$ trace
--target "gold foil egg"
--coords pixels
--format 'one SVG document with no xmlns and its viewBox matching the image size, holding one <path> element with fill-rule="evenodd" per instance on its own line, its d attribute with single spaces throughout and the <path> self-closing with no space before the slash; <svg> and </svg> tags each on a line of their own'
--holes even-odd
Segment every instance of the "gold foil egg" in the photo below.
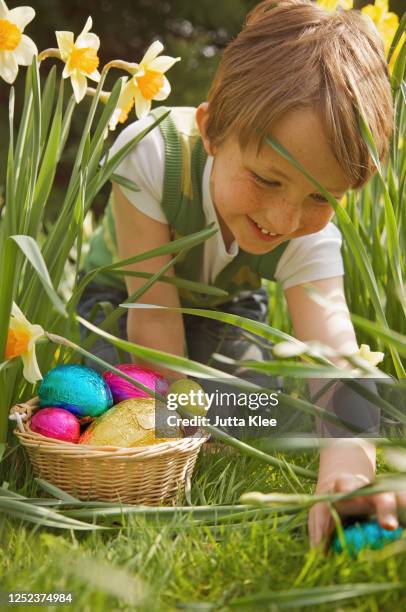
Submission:
<svg viewBox="0 0 406 612">
<path fill-rule="evenodd" d="M 172 440 L 182 437 L 178 427 L 169 426 L 166 421 L 165 409 L 159 405 L 155 410 L 155 399 L 138 397 L 125 400 L 114 406 L 101 416 L 95 419 L 83 433 L 79 440 L 79 444 L 98 446 L 133 447 L 155 444 Z M 155 426 L 156 410 L 159 418 L 159 435 L 165 434 L 170 437 L 156 437 Z"/>
</svg>

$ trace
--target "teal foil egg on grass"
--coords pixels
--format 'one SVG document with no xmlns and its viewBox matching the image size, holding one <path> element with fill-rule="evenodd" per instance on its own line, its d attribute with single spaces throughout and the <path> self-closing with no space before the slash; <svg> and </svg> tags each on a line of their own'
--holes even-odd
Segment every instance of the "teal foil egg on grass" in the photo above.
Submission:
<svg viewBox="0 0 406 612">
<path fill-rule="evenodd" d="M 63 408 L 80 417 L 88 416 L 95 417 L 101 415 L 112 406 L 113 402 L 111 391 L 99 373 L 90 368 L 76 364 L 60 365 L 46 374 L 39 387 L 39 403 L 41 407 L 50 406 Z"/>
<path fill-rule="evenodd" d="M 377 521 L 370 521 L 368 522 L 356 523 L 345 528 L 344 533 L 346 546 L 351 556 L 355 558 L 361 550 L 368 549 L 382 549 L 388 543 L 398 540 L 402 537 L 403 529 L 399 528 L 392 530 L 383 529 Z M 335 536 L 332 545 L 332 550 L 339 553 L 343 552 L 343 548 L 337 534 Z"/>
</svg>

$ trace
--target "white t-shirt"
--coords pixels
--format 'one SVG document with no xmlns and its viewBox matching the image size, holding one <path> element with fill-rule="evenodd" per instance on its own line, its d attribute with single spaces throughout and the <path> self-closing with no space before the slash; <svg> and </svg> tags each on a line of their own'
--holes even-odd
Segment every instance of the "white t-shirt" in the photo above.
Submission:
<svg viewBox="0 0 406 612">
<path fill-rule="evenodd" d="M 284 289 L 303 283 L 345 274 L 341 253 L 342 236 L 338 228 L 331 221 L 324 229 L 318 232 L 290 240 L 277 265 L 275 272 L 275 280 L 281 282 Z M 141 191 L 135 192 L 122 186 L 120 188 L 129 201 L 141 212 L 162 223 L 168 223 L 161 206 L 165 166 L 165 145 L 160 129 L 156 127 L 144 137 L 136 147 L 128 154 L 117 168 L 115 173 L 135 182 Z M 226 249 L 211 196 L 210 189 L 210 179 L 213 157 L 208 156 L 204 170 L 202 187 L 203 207 L 207 224 L 214 222 L 219 231 L 204 243 L 204 255 L 201 282 L 212 284 L 217 276 L 238 254 L 238 246 L 235 241 Z M 110 157 L 140 132 L 153 123 L 155 119 L 152 115 L 148 116 L 127 126 L 120 134 L 111 148 Z"/>
</svg>

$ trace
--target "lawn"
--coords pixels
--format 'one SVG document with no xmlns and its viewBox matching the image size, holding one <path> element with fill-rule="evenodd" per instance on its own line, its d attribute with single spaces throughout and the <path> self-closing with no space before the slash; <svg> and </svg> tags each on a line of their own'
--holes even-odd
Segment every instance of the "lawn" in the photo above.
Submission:
<svg viewBox="0 0 406 612">
<path fill-rule="evenodd" d="M 364 551 L 356 561 L 346 553 L 323 556 L 319 550 L 309 548 L 306 528 L 307 512 L 303 509 L 292 513 L 275 512 L 256 517 L 232 516 L 221 519 L 197 520 L 183 512 L 163 519 L 156 516 L 128 516 L 111 520 L 112 531 L 87 533 L 78 531 L 38 528 L 6 518 L 0 525 L 2 591 L 73 592 L 75 609 L 86 610 L 163 610 L 278 609 L 287 608 L 329 610 L 333 609 L 382 610 L 401 609 L 406 596 L 406 584 L 399 588 L 406 575 L 405 542 L 391 544 L 381 551 Z M 259 461 L 220 450 L 216 453 L 204 451 L 200 454 L 193 480 L 192 503 L 197 506 L 237 504 L 241 494 L 247 491 L 311 492 L 313 485 L 287 472 L 265 466 Z M 10 488 L 33 498 L 41 491 L 34 483 L 24 461 L 17 474 L 10 474 Z M 317 465 L 317 454 L 295 454 L 295 464 L 313 468 Z"/>
</svg>

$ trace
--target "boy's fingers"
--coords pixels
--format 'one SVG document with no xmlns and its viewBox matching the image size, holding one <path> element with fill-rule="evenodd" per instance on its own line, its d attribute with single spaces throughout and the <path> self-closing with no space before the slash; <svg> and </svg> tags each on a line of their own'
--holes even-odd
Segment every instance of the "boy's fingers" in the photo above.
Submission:
<svg viewBox="0 0 406 612">
<path fill-rule="evenodd" d="M 362 496 L 355 496 L 350 498 L 335 502 L 335 506 L 339 513 L 345 515 L 367 513 L 374 508 L 374 504 L 371 498 Z M 337 493 L 349 493 L 365 485 L 365 482 L 358 477 L 343 477 L 336 480 L 334 491 Z"/>
<path fill-rule="evenodd" d="M 309 513 L 309 518 L 308 523 L 310 543 L 312 547 L 318 546 L 326 536 L 329 536 L 332 531 L 332 520 L 327 503 L 321 502 L 312 507 Z"/>
<path fill-rule="evenodd" d="M 361 514 L 367 514 L 373 510 L 374 506 L 373 502 L 369 499 L 361 496 L 357 496 L 346 500 L 339 501 L 334 504 L 339 513 L 345 516 Z"/>
<path fill-rule="evenodd" d="M 386 529 L 396 529 L 398 526 L 396 497 L 394 493 L 381 493 L 373 497 L 375 505 L 376 510 L 377 518 L 381 526 Z"/>
<path fill-rule="evenodd" d="M 398 493 L 396 497 L 397 499 L 397 504 L 399 508 L 406 508 L 406 492 L 401 492 L 403 493 Z"/>
</svg>

